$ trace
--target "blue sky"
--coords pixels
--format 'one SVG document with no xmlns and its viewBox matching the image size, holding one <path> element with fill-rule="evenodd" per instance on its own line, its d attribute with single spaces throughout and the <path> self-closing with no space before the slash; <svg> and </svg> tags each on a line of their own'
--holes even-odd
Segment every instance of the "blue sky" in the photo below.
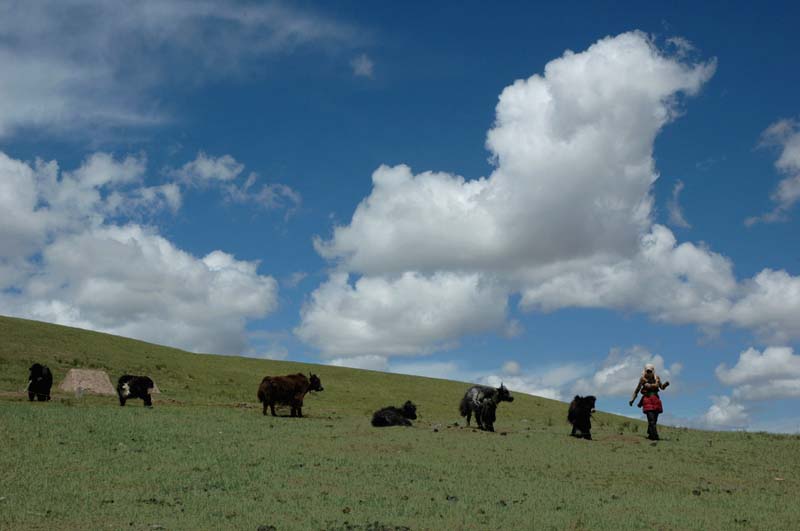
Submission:
<svg viewBox="0 0 800 531">
<path fill-rule="evenodd" d="M 626 403 L 643 364 L 652 361 L 673 384 L 664 397 L 669 422 L 719 429 L 800 431 L 796 407 L 800 389 L 800 252 L 796 236 L 800 211 L 800 130 L 797 7 L 787 4 L 685 4 L 664 8 L 627 4 L 423 3 L 141 2 L 122 11 L 114 3 L 78 0 L 69 2 L 0 2 L 0 313 L 95 329 L 194 350 L 336 364 L 490 383 L 565 400 L 577 393 L 597 393 L 601 410 L 637 415 Z"/>
</svg>

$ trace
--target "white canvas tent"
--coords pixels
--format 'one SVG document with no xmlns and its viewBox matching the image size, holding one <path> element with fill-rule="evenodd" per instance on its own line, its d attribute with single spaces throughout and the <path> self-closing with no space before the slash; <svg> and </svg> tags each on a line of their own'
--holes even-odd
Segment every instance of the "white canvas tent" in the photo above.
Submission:
<svg viewBox="0 0 800 531">
<path fill-rule="evenodd" d="M 111 382 L 107 373 L 101 370 L 81 369 L 70 369 L 64 379 L 59 385 L 59 390 L 67 392 L 81 393 L 85 392 L 103 395 L 116 395 L 115 389 Z"/>
</svg>

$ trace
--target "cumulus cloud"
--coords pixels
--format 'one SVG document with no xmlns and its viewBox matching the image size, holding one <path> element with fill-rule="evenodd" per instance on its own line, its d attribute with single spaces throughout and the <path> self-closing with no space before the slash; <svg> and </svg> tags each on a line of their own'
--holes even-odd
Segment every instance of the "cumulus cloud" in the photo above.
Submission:
<svg viewBox="0 0 800 531">
<path fill-rule="evenodd" d="M 716 375 L 720 382 L 734 387 L 733 396 L 740 400 L 772 400 L 780 398 L 795 398 L 800 397 L 800 355 L 795 355 L 791 347 L 768 347 L 762 353 L 752 347 L 740 354 L 738 362 L 733 367 L 729 368 L 724 364 L 720 364 L 716 369 Z"/>
<path fill-rule="evenodd" d="M 544 74 L 515 82 L 500 94 L 494 125 L 486 141 L 497 167 L 489 177 L 472 180 L 446 173 L 426 172 L 415 175 L 408 166 L 380 166 L 373 174 L 373 192 L 359 204 L 349 224 L 335 227 L 329 239 L 316 238 L 316 250 L 343 270 L 362 274 L 367 278 L 383 278 L 412 271 L 426 276 L 467 271 L 488 278 L 503 278 L 508 293 L 522 291 L 524 308 L 575 305 L 577 297 L 598 297 L 591 291 L 585 296 L 585 285 L 556 300 L 546 281 L 573 282 L 552 273 L 568 271 L 583 283 L 598 283 L 597 276 L 635 267 L 663 247 L 666 255 L 675 245 L 671 232 L 658 228 L 649 236 L 652 203 L 651 188 L 657 176 L 652 155 L 654 139 L 660 129 L 677 115 L 679 96 L 695 94 L 714 71 L 714 62 L 690 64 L 663 55 L 645 35 L 635 32 L 601 40 L 582 53 L 569 52 L 545 65 Z M 686 245 L 671 262 L 673 270 L 686 271 L 703 289 L 716 290 L 730 275 L 725 261 Z M 629 304 L 639 286 L 629 288 L 622 279 L 611 279 L 616 290 L 598 298 L 612 298 L 622 305 Z M 710 263 L 727 275 L 721 281 L 702 271 Z M 682 300 L 674 315 L 692 303 Z M 303 315 L 317 315 L 324 310 L 319 307 Z M 685 264 L 688 258 L 697 258 L 700 264 Z M 496 303 L 505 306 L 504 296 Z"/>
<path fill-rule="evenodd" d="M 15 160 L 0 152 L 0 196 L 25 224 L 3 223 L 0 238 L 0 312 L 118 334 L 199 351 L 238 353 L 245 348 L 244 329 L 247 319 L 261 317 L 274 310 L 277 303 L 277 282 L 271 277 L 257 274 L 258 263 L 241 261 L 222 251 L 214 251 L 199 259 L 181 250 L 152 228 L 133 223 L 115 224 L 114 219 L 133 215 L 131 210 L 176 209 L 180 206 L 180 190 L 172 183 L 150 187 L 142 185 L 147 162 L 144 156 L 117 158 L 105 153 L 93 154 L 75 171 L 60 171 L 57 162 L 36 161 L 33 165 Z"/>
<path fill-rule="evenodd" d="M 784 221 L 788 220 L 788 212 L 800 199 L 800 123 L 795 120 L 785 119 L 774 123 L 767 128 L 762 135 L 761 146 L 778 146 L 781 151 L 778 159 L 775 163 L 776 169 L 785 176 L 779 183 L 771 198 L 776 205 L 771 211 L 759 216 L 750 217 L 744 221 L 748 227 L 760 222 L 771 223 Z"/>
<path fill-rule="evenodd" d="M 317 248 L 326 258 L 339 260 L 346 269 L 367 274 L 383 273 L 389 270 L 478 268 L 503 270 L 516 265 L 531 266 L 603 254 L 627 254 L 636 249 L 639 236 L 650 226 L 651 187 L 657 176 L 652 155 L 653 142 L 658 131 L 676 115 L 676 96 L 696 93 L 714 71 L 714 63 L 690 65 L 663 56 L 642 33 L 629 33 L 601 40 L 582 53 L 569 52 L 545 65 L 544 75 L 535 75 L 505 88 L 499 98 L 494 126 L 488 133 L 487 144 L 498 167 L 490 177 L 468 181 L 454 174 L 426 172 L 415 176 L 407 166 L 381 167 L 373 174 L 373 191 L 357 208 L 349 225 L 335 227 L 331 240 L 317 242 Z"/>
<path fill-rule="evenodd" d="M 393 278 L 373 277 L 361 277 L 351 284 L 346 273 L 335 273 L 315 291 L 301 310 L 302 323 L 294 331 L 302 340 L 319 348 L 324 357 L 374 355 L 413 355 L 451 346 L 461 335 L 498 328 L 503 323 L 506 315 L 505 292 L 502 288 L 473 274 L 438 273 L 430 276 L 414 273 L 406 273 Z"/>
<path fill-rule="evenodd" d="M 115 4 L 98 0 L 46 0 L 37 2 L 12 2 L 0 6 L 0 67 L 4 74 L 0 90 L 0 138 L 29 127 L 45 128 L 49 131 L 86 131 L 118 126 L 136 126 L 156 124 L 169 119 L 168 113 L 159 106 L 155 87 L 178 82 L 198 83 L 263 68 L 263 58 L 289 52 L 300 47 L 345 46 L 356 40 L 356 32 L 349 26 L 322 16 L 279 3 L 244 3 L 233 0 L 184 2 L 180 0 L 146 0 L 126 4 L 122 11 Z"/>
<path fill-rule="evenodd" d="M 374 78 L 374 63 L 366 54 L 362 54 L 351 60 L 351 66 L 354 76 L 359 77 Z"/>
<path fill-rule="evenodd" d="M 526 287 L 522 289 L 521 307 L 550 311 L 567 307 L 590 307 L 645 311 L 659 320 L 674 323 L 697 323 L 714 326 L 719 325 L 730 319 L 731 302 L 729 298 L 737 289 L 731 263 L 727 258 L 691 243 L 678 244 L 672 232 L 662 225 L 653 225 L 650 232 L 642 236 L 637 251 L 628 258 L 598 258 L 591 260 L 574 260 L 523 272 Z"/>
<path fill-rule="evenodd" d="M 496 118 L 486 143 L 496 167 L 490 176 L 471 180 L 447 172 L 413 172 L 407 165 L 381 166 L 372 173 L 372 192 L 358 204 L 348 224 L 336 225 L 328 238 L 317 237 L 313 244 L 320 255 L 332 262 L 339 273 L 361 275 L 359 283 L 390 283 L 402 275 L 429 279 L 428 284 L 452 277 L 490 279 L 498 286 L 490 301 L 504 309 L 510 295 L 519 293 L 523 310 L 551 311 L 569 307 L 593 307 L 645 312 L 658 320 L 671 323 L 694 323 L 711 330 L 729 324 L 750 328 L 771 337 L 800 337 L 796 321 L 795 277 L 783 271 L 766 270 L 743 284 L 735 278 L 732 261 L 701 244 L 678 242 L 670 229 L 652 222 L 653 184 L 658 177 L 653 156 L 654 142 L 659 131 L 681 113 L 681 100 L 698 92 L 715 71 L 715 61 L 689 62 L 686 42 L 672 40 L 680 55 L 665 55 L 644 33 L 632 32 L 600 40 L 583 52 L 568 51 L 545 66 L 543 73 L 513 83 L 502 91 L 496 109 Z M 355 349 L 367 330 L 388 329 L 377 321 L 384 310 L 401 322 L 423 313 L 426 304 L 441 305 L 423 296 L 418 304 L 408 305 L 403 298 L 385 298 L 381 312 L 373 313 L 368 289 L 350 290 L 347 322 L 358 326 L 320 326 L 341 319 L 341 306 L 330 303 L 330 281 L 320 287 L 302 312 L 304 336 L 327 349 Z M 451 315 L 465 319 L 460 326 L 427 329 L 421 336 L 398 333 L 387 338 L 384 352 L 423 353 L 449 344 L 459 334 L 490 330 L 501 332 L 509 324 L 502 320 L 477 321 L 472 312 L 456 311 Z M 759 316 L 758 306 L 772 304 L 769 318 Z"/>
<path fill-rule="evenodd" d="M 512 391 L 524 393 L 551 399 L 565 401 L 571 399 L 571 394 L 576 381 L 588 375 L 592 369 L 592 365 L 567 362 L 562 364 L 539 367 L 524 367 L 516 361 L 507 361 L 499 369 L 483 373 L 473 373 L 466 375 L 466 380 L 496 387 L 504 385 Z"/>
<path fill-rule="evenodd" d="M 713 403 L 706 412 L 698 419 L 692 423 L 698 427 L 710 429 L 743 429 L 748 427 L 750 423 L 750 416 L 745 406 L 728 396 L 716 396 L 712 397 Z"/>
<path fill-rule="evenodd" d="M 675 226 L 682 228 L 691 228 L 691 226 L 685 218 L 684 214 L 679 202 L 679 197 L 684 187 L 684 182 L 678 179 L 673 189 L 672 196 L 667 205 L 670 223 Z"/>
<path fill-rule="evenodd" d="M 640 346 L 635 346 L 627 350 L 612 349 L 600 367 L 588 378 L 582 378 L 576 381 L 573 386 L 574 392 L 580 394 L 593 394 L 599 396 L 631 396 L 641 375 L 645 364 L 651 363 L 655 366 L 657 375 L 665 382 L 670 380 L 679 374 L 682 368 L 681 364 L 675 363 L 667 367 L 662 356 L 652 353 Z"/>
<path fill-rule="evenodd" d="M 740 285 L 741 295 L 731 308 L 730 317 L 736 325 L 755 329 L 765 341 L 773 343 L 783 343 L 800 336 L 800 277 L 793 276 L 782 270 L 778 271 L 766 269 Z"/>
</svg>

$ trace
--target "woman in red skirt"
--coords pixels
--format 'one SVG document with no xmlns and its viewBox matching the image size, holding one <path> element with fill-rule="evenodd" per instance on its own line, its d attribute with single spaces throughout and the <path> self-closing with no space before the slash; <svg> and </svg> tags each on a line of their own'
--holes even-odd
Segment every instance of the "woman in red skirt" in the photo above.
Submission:
<svg viewBox="0 0 800 531">
<path fill-rule="evenodd" d="M 629 403 L 631 407 L 640 391 L 642 394 L 642 398 L 637 406 L 642 408 L 648 420 L 648 439 L 653 440 L 659 440 L 659 436 L 657 430 L 657 423 L 658 415 L 663 412 L 663 408 L 662 403 L 659 397 L 659 390 L 664 390 L 669 384 L 668 380 L 662 384 L 659 377 L 655 373 L 655 367 L 651 364 L 646 364 L 642 375 Z"/>
</svg>

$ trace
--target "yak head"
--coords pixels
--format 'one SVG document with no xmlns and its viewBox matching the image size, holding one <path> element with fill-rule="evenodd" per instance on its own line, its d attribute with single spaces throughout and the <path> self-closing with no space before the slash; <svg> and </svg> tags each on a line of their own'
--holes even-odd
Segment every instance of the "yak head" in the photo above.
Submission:
<svg viewBox="0 0 800 531">
<path fill-rule="evenodd" d="M 506 387 L 501 382 L 501 386 L 497 390 L 497 399 L 496 397 L 497 402 L 505 401 L 509 402 L 513 402 L 514 398 Z"/>
<path fill-rule="evenodd" d="M 29 369 L 29 381 L 36 381 L 44 377 L 44 366 L 38 363 L 34 363 Z"/>
<path fill-rule="evenodd" d="M 596 397 L 591 395 L 583 397 L 576 395 L 571 404 L 570 409 L 578 412 L 578 411 L 590 414 L 595 412 Z"/>
<path fill-rule="evenodd" d="M 416 409 L 416 405 L 415 405 L 410 401 L 406 401 L 402 408 L 402 414 L 405 418 L 413 420 L 417 419 Z"/>
<path fill-rule="evenodd" d="M 324 389 L 322 386 L 320 378 L 314 374 L 309 374 L 309 391 L 323 391 Z"/>
<path fill-rule="evenodd" d="M 585 407 L 590 410 L 591 414 L 595 412 L 596 397 L 591 395 L 583 398 L 584 403 L 584 407 Z"/>
</svg>

